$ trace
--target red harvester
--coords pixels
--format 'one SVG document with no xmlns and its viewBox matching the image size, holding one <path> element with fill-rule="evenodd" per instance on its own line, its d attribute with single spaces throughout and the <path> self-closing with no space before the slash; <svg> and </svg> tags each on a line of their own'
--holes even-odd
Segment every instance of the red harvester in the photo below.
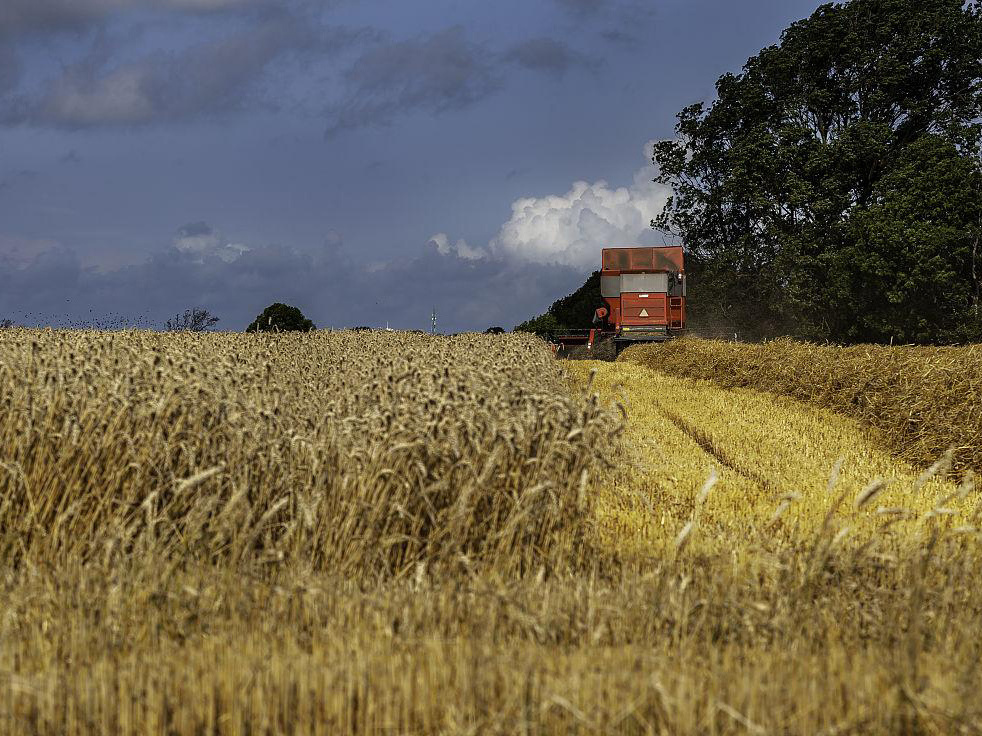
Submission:
<svg viewBox="0 0 982 736">
<path fill-rule="evenodd" d="M 607 248 L 602 250 L 601 294 L 607 306 L 597 308 L 594 318 L 595 329 L 560 335 L 556 338 L 561 352 L 568 352 L 571 348 L 585 345 L 590 351 L 598 340 L 613 339 L 617 353 L 630 344 L 664 341 L 680 335 L 685 330 L 685 295 L 686 289 L 683 250 L 680 246 Z"/>
</svg>

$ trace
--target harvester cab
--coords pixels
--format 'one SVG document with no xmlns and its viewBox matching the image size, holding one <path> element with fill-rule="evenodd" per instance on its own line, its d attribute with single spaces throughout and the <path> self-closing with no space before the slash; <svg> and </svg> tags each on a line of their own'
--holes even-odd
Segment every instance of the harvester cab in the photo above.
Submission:
<svg viewBox="0 0 982 736">
<path fill-rule="evenodd" d="M 575 345 L 585 345 L 588 351 L 599 341 L 613 339 L 617 354 L 628 345 L 645 342 L 661 342 L 681 335 L 685 328 L 685 308 L 686 286 L 683 249 L 679 246 L 639 247 L 607 248 L 602 250 L 601 293 L 605 305 L 596 310 L 593 321 L 595 327 L 586 335 L 563 335 L 558 338 L 560 349 L 565 352 Z"/>
</svg>

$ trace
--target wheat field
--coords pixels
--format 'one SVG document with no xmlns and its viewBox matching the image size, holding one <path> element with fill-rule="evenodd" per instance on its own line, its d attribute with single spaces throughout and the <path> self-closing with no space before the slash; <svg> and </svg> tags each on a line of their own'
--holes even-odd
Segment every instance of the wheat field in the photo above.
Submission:
<svg viewBox="0 0 982 736">
<path fill-rule="evenodd" d="M 973 482 L 951 471 L 944 457 L 926 472 L 897 460 L 853 421 L 785 399 L 680 379 L 628 364 L 559 363 L 532 337 L 330 333 L 295 335 L 195 335 L 8 330 L 0 339 L 0 732 L 45 734 L 515 734 L 974 733 L 980 731 L 980 510 Z"/>
</svg>

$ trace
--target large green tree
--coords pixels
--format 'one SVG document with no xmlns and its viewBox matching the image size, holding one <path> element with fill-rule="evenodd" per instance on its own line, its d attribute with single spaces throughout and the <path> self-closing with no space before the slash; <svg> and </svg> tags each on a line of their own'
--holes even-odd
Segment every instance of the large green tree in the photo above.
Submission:
<svg viewBox="0 0 982 736">
<path fill-rule="evenodd" d="M 314 323 L 303 315 L 299 308 L 281 303 L 274 303 L 269 306 L 247 327 L 246 332 L 282 332 L 301 331 L 306 332 L 316 329 Z"/>
<path fill-rule="evenodd" d="M 715 103 L 691 105 L 678 115 L 677 138 L 656 144 L 653 157 L 661 182 L 672 185 L 675 194 L 653 225 L 680 235 L 689 247 L 693 309 L 728 321 L 727 328 L 753 330 L 756 325 L 837 341 L 950 342 L 982 338 L 979 304 L 982 206 L 979 121 L 982 116 L 982 10 L 977 2 L 958 0 L 856 0 L 822 6 L 809 18 L 787 28 L 778 45 L 763 50 L 738 73 L 719 78 Z"/>
</svg>

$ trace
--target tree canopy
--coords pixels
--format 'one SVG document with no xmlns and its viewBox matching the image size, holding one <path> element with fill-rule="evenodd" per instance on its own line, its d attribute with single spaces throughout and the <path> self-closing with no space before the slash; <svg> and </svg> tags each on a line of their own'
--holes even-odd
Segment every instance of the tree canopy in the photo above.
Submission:
<svg viewBox="0 0 982 736">
<path fill-rule="evenodd" d="M 653 160 L 660 170 L 658 181 L 672 186 L 675 194 L 652 225 L 681 236 L 688 247 L 692 316 L 712 314 L 747 332 L 759 326 L 835 341 L 953 342 L 982 339 L 979 305 L 982 274 L 982 175 L 979 122 L 982 117 L 982 8 L 959 0 L 853 0 L 847 4 L 824 4 L 809 18 L 787 28 L 779 43 L 750 59 L 741 72 L 719 78 L 715 103 L 690 105 L 679 114 L 676 139 L 655 144 Z"/>
<path fill-rule="evenodd" d="M 276 332 L 299 331 L 310 331 L 315 329 L 314 323 L 305 317 L 298 308 L 280 303 L 274 303 L 266 308 L 247 328 L 246 332 Z"/>
</svg>

